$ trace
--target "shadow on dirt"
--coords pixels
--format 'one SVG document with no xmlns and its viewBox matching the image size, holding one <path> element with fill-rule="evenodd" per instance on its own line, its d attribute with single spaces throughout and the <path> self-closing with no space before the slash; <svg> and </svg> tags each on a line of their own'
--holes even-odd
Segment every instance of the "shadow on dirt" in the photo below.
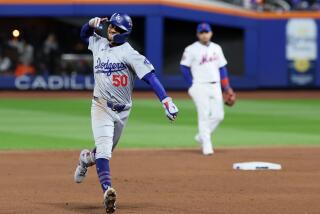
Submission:
<svg viewBox="0 0 320 214">
<path fill-rule="evenodd" d="M 94 214 L 99 214 L 103 213 L 104 209 L 103 204 L 82 203 L 76 202 L 78 203 L 47 203 L 45 204 L 59 209 L 60 209 L 77 213 Z M 139 211 L 143 210 L 143 209 L 152 207 L 154 205 L 147 203 L 121 203 L 117 205 L 117 213 L 139 213 Z"/>
<path fill-rule="evenodd" d="M 77 213 L 95 214 L 99 214 L 103 213 L 103 205 L 86 203 L 46 203 L 46 205 L 54 207 L 58 209 L 59 209 L 76 212 Z"/>
</svg>

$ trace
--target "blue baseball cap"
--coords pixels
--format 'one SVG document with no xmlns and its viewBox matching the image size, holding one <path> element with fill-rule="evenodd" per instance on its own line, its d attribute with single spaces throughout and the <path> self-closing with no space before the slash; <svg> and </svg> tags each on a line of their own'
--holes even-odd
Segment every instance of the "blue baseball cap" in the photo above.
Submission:
<svg viewBox="0 0 320 214">
<path fill-rule="evenodd" d="M 203 23 L 198 24 L 197 29 L 197 33 L 206 32 L 211 32 L 212 31 L 210 25 L 207 23 L 203 22 Z"/>
</svg>

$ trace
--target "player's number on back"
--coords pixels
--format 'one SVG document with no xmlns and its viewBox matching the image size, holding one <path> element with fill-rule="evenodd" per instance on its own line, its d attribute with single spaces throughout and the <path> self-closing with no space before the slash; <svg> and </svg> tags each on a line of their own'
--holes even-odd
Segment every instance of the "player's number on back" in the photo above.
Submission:
<svg viewBox="0 0 320 214">
<path fill-rule="evenodd" d="M 128 76 L 126 75 L 113 75 L 112 78 L 112 84 L 117 87 L 122 86 L 127 86 L 128 82 Z"/>
</svg>

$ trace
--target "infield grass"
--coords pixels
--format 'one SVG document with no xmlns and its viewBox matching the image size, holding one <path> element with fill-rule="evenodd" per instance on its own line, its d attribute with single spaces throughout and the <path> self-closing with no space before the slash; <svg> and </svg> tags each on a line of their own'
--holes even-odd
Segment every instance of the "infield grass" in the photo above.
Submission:
<svg viewBox="0 0 320 214">
<path fill-rule="evenodd" d="M 86 147 L 91 148 L 93 144 L 90 122 L 90 100 L 85 99 L 0 99 L 0 149 L 4 150 L 11 149 L 17 150 L 34 149 L 78 149 Z M 215 147 L 232 147 L 263 146 L 320 145 L 320 100 L 240 100 L 234 108 L 225 108 L 226 112 L 225 120 L 218 129 L 213 137 Z M 136 99 L 126 128 L 119 144 L 120 148 L 175 148 L 198 147 L 193 139 L 197 131 L 197 121 L 195 109 L 191 100 L 175 100 L 180 110 L 178 121 L 171 123 L 165 118 L 163 110 L 158 101 L 154 99 Z"/>
</svg>

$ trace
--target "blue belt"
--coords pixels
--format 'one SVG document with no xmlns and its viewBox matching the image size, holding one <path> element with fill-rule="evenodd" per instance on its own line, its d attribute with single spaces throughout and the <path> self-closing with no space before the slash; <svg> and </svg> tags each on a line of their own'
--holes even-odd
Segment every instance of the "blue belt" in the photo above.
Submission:
<svg viewBox="0 0 320 214">
<path fill-rule="evenodd" d="M 108 107 L 113 111 L 115 111 L 119 113 L 123 111 L 128 109 L 127 107 L 126 109 L 127 105 L 123 104 L 115 103 L 109 100 L 104 100 L 103 98 L 104 103 L 105 101 L 107 106 Z M 100 100 L 101 102 L 101 98 L 96 97 L 94 96 L 93 98 L 94 100 L 99 102 Z"/>
</svg>

